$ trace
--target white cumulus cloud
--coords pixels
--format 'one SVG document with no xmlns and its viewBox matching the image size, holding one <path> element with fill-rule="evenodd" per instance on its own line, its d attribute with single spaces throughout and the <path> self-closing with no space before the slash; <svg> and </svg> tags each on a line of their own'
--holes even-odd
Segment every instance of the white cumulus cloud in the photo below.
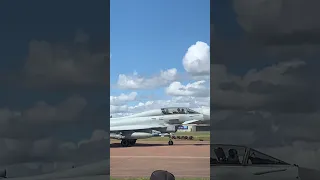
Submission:
<svg viewBox="0 0 320 180">
<path fill-rule="evenodd" d="M 164 70 L 160 70 L 160 73 L 150 76 L 142 75 L 135 71 L 131 75 L 123 74 L 118 75 L 117 83 L 116 87 L 125 90 L 132 90 L 132 93 L 123 93 L 119 95 L 114 95 L 110 96 L 110 112 L 113 117 L 123 116 L 158 108 L 180 106 L 193 108 L 202 107 L 209 107 L 210 105 L 210 46 L 203 42 L 199 41 L 189 47 L 183 58 L 183 62 L 181 64 L 188 76 L 181 76 L 185 73 L 178 71 L 178 67 Z M 154 72 L 158 72 L 157 68 Z M 159 95 L 159 91 L 163 93 Z M 188 80 L 192 80 L 189 83 Z"/>
<path fill-rule="evenodd" d="M 192 75 L 197 76 L 202 76 L 206 75 L 209 76 L 210 74 L 210 49 L 209 45 L 204 42 L 199 41 L 189 47 L 183 59 L 183 65 L 185 70 Z"/>
<path fill-rule="evenodd" d="M 176 81 L 170 84 L 169 87 L 166 88 L 166 92 L 168 95 L 175 96 L 185 96 L 204 97 L 208 97 L 210 93 L 209 87 L 205 85 L 206 81 L 203 80 L 192 83 L 188 83 L 187 85 L 180 84 L 182 83 Z"/>
<path fill-rule="evenodd" d="M 110 105 L 121 105 L 127 102 L 133 101 L 136 100 L 138 94 L 136 93 L 138 92 L 132 92 L 128 94 L 121 93 L 119 96 L 110 96 Z"/>
<path fill-rule="evenodd" d="M 148 89 L 155 88 L 167 85 L 168 84 L 177 79 L 178 77 L 177 69 L 175 68 L 171 68 L 173 69 L 161 70 L 160 73 L 151 77 L 144 77 L 140 76 L 137 72 L 135 72 L 131 75 L 120 74 L 118 78 L 118 80 L 117 84 L 119 88 L 124 89 Z"/>
</svg>

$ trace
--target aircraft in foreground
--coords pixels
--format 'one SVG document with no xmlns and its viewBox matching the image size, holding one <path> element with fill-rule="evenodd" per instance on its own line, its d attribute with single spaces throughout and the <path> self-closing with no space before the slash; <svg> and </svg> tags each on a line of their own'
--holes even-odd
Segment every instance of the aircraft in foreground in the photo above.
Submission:
<svg viewBox="0 0 320 180">
<path fill-rule="evenodd" d="M 161 108 L 147 111 L 128 116 L 116 118 L 110 118 L 110 138 L 121 140 L 121 144 L 123 147 L 127 147 L 135 145 L 137 139 L 144 139 L 153 137 L 158 136 L 169 136 L 170 138 L 168 142 L 169 145 L 174 145 L 171 137 L 177 130 L 179 126 L 189 124 L 195 123 L 203 121 L 208 121 L 210 118 L 210 114 L 203 114 L 193 110 L 189 108 L 181 107 L 174 107 L 170 108 Z"/>
<path fill-rule="evenodd" d="M 212 150 L 210 159 L 211 175 L 211 180 L 234 180 L 232 179 L 243 180 L 253 179 L 256 180 L 295 180 L 299 179 L 304 180 L 320 180 L 320 171 L 310 169 L 302 168 L 297 165 L 293 164 L 293 165 L 273 157 L 265 154 L 254 149 L 244 146 L 233 145 L 219 144 L 211 144 L 211 150 Z"/>
<path fill-rule="evenodd" d="M 33 176 L 21 177 L 11 178 L 6 176 L 7 174 L 6 170 L 4 170 L 0 171 L 0 179 L 4 178 L 10 180 L 82 180 L 86 179 L 95 180 L 102 180 L 109 179 L 110 175 L 110 171 L 109 160 L 104 160 L 99 162 L 77 167 L 62 171 L 45 174 L 37 175 Z"/>
</svg>

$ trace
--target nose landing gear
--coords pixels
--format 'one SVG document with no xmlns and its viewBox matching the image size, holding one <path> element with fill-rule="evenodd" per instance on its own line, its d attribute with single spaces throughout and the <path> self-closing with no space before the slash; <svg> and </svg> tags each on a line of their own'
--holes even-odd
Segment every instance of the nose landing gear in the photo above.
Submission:
<svg viewBox="0 0 320 180">
<path fill-rule="evenodd" d="M 170 133 L 169 138 L 168 144 L 169 146 L 174 144 L 172 140 L 172 138 L 175 139 L 175 137 L 174 133 Z"/>
</svg>

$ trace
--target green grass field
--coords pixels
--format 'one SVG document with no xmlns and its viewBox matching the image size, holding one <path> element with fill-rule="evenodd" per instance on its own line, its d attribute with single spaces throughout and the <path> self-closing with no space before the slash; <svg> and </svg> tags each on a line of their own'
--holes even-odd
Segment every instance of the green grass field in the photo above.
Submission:
<svg viewBox="0 0 320 180">
<path fill-rule="evenodd" d="M 201 140 L 206 141 L 210 141 L 210 132 L 208 131 L 203 132 L 199 131 L 200 132 L 179 132 L 175 133 L 175 136 L 192 136 L 195 138 L 192 140 L 180 140 L 183 141 L 197 141 Z M 139 139 L 139 141 L 168 141 L 168 138 L 166 137 L 153 137 L 151 138 L 143 139 Z M 119 140 L 113 140 L 112 138 L 111 142 L 114 142 Z M 178 139 L 174 139 L 174 141 L 181 141 Z"/>
<path fill-rule="evenodd" d="M 151 179 L 149 177 L 141 178 L 116 178 L 110 177 L 110 180 L 147 180 Z M 174 178 L 177 180 L 210 180 L 210 178 Z"/>
</svg>

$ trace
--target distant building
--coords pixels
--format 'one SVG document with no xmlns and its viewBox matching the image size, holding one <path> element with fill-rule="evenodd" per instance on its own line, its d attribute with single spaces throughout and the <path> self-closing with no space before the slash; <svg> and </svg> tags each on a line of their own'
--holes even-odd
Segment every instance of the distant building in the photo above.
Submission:
<svg viewBox="0 0 320 180">
<path fill-rule="evenodd" d="M 188 125 L 184 125 L 180 127 L 179 127 L 177 131 L 180 132 L 189 132 L 204 131 L 210 131 L 210 125 L 208 124 L 190 124 Z"/>
</svg>

